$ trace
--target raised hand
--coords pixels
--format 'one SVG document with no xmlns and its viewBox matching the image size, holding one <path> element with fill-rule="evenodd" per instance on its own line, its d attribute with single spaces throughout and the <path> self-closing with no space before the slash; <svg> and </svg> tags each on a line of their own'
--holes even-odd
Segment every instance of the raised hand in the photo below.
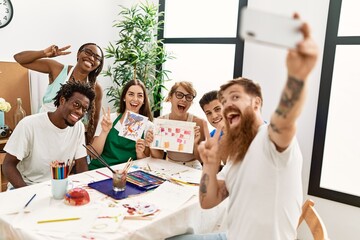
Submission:
<svg viewBox="0 0 360 240">
<path fill-rule="evenodd" d="M 287 57 L 287 61 L 288 75 L 297 79 L 301 80 L 305 80 L 315 66 L 318 54 L 318 48 L 311 36 L 311 32 L 310 27 L 307 23 L 303 23 L 300 30 L 303 34 L 304 38 L 297 46 L 297 48 L 289 51 Z M 299 14 L 294 14 L 294 18 L 299 18 Z"/>
<path fill-rule="evenodd" d="M 204 123 L 204 132 L 206 139 L 205 141 L 201 142 L 198 148 L 199 153 L 202 160 L 204 164 L 214 164 L 219 165 L 221 162 L 219 151 L 219 142 L 222 129 L 222 127 L 221 126 L 216 129 L 216 134 L 212 137 L 210 137 L 208 127 L 206 123 Z"/>
<path fill-rule="evenodd" d="M 59 48 L 59 47 L 55 45 L 51 45 L 51 46 L 45 49 L 44 50 L 44 54 L 49 58 L 55 57 L 63 55 L 67 55 L 71 53 L 71 51 L 64 51 L 71 47 L 70 45 L 64 46 L 66 47 Z"/>
<path fill-rule="evenodd" d="M 112 122 L 110 118 L 110 110 L 109 106 L 106 113 L 104 107 L 102 107 L 103 114 L 101 124 L 102 131 L 107 132 L 109 132 L 112 127 Z"/>
</svg>

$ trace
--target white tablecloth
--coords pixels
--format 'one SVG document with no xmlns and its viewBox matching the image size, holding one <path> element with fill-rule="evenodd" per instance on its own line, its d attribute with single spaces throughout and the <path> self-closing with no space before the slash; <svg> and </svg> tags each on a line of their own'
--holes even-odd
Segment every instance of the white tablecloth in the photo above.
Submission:
<svg viewBox="0 0 360 240">
<path fill-rule="evenodd" d="M 224 226 L 223 220 L 226 212 L 226 201 L 211 210 L 201 210 L 198 200 L 198 187 L 187 185 L 181 186 L 166 182 L 156 190 L 125 199 L 115 200 L 93 189 L 86 187 L 89 182 L 102 180 L 108 178 L 104 175 L 112 176 L 107 167 L 70 176 L 74 187 L 84 185 L 90 196 L 90 203 L 82 206 L 70 206 L 65 204 L 63 200 L 54 200 L 51 196 L 50 181 L 22 188 L 0 193 L 0 239 L 37 239 L 104 239 L 108 240 L 115 239 L 134 239 L 139 240 L 143 239 L 156 240 L 184 233 L 204 233 L 222 230 Z M 201 172 L 191 168 L 162 160 L 148 158 L 141 160 L 135 161 L 132 170 L 141 169 L 165 177 L 171 177 L 190 182 L 200 180 Z M 127 214 L 121 211 L 123 203 L 145 202 L 157 207 L 161 210 L 154 215 L 138 219 L 123 218 Z M 64 218 L 67 217 L 80 217 L 80 220 L 54 223 L 37 224 L 37 221 L 45 219 Z M 116 222 L 113 218 L 109 219 L 99 218 L 105 214 L 119 214 L 120 218 Z M 24 211 L 24 205 L 36 192 L 36 196 Z M 116 165 L 113 169 L 120 169 L 123 165 Z M 107 226 L 99 230 L 94 226 Z"/>
</svg>

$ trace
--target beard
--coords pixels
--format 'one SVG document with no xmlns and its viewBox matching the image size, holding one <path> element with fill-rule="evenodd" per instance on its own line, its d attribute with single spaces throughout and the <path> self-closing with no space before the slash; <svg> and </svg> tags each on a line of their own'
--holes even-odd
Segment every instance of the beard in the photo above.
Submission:
<svg viewBox="0 0 360 240">
<path fill-rule="evenodd" d="M 72 127 L 76 124 L 71 123 L 66 119 L 65 120 L 65 124 L 68 126 Z"/>
<path fill-rule="evenodd" d="M 257 133 L 256 120 L 256 116 L 254 112 L 249 105 L 244 112 L 240 112 L 240 110 L 234 107 L 229 107 L 224 110 L 223 115 L 226 116 L 228 112 L 235 112 L 239 113 L 240 117 L 240 122 L 237 126 L 230 128 L 230 125 L 228 121 L 225 121 L 225 133 L 220 142 L 220 148 L 221 156 L 226 156 L 233 160 L 235 164 L 236 163 L 242 161 L 251 143 L 255 137 Z"/>
</svg>

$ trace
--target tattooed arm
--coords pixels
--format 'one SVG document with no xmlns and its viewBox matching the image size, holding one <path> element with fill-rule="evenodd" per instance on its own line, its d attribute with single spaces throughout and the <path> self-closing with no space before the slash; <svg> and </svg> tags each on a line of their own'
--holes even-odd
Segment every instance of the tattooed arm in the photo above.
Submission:
<svg viewBox="0 0 360 240">
<path fill-rule="evenodd" d="M 311 37 L 309 25 L 304 23 L 301 28 L 304 38 L 298 45 L 296 49 L 289 50 L 287 57 L 287 62 L 288 78 L 285 87 L 282 92 L 279 105 L 271 118 L 269 130 L 269 135 L 279 151 L 282 151 L 286 149 L 290 143 L 296 132 L 296 121 L 301 112 L 305 100 L 306 90 L 306 81 L 308 76 L 314 67 L 315 66 L 318 53 L 316 45 Z M 293 17 L 298 18 L 298 14 Z"/>
<path fill-rule="evenodd" d="M 217 179 L 217 175 L 221 161 L 219 153 L 219 143 L 221 128 L 217 129 L 215 135 L 211 138 L 208 131 L 207 124 L 203 124 L 204 132 L 206 137 L 206 141 L 200 143 L 198 150 L 201 158 L 203 162 L 203 169 L 202 176 L 199 189 L 199 199 L 201 207 L 205 209 L 211 208 L 217 205 L 221 202 L 228 196 L 228 192 L 226 188 L 225 182 Z"/>
<path fill-rule="evenodd" d="M 203 173 L 200 184 L 199 191 L 199 198 L 200 204 L 203 209 L 208 209 L 218 205 L 220 203 L 229 195 L 224 181 L 220 180 L 217 180 L 216 175 L 218 171 L 218 167 L 214 167 L 214 168 L 209 167 L 206 169 L 203 168 Z"/>
</svg>

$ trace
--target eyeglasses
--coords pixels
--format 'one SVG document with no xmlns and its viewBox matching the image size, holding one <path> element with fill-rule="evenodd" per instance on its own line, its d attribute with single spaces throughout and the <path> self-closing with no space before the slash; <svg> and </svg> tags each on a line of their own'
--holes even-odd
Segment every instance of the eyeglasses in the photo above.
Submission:
<svg viewBox="0 0 360 240">
<path fill-rule="evenodd" d="M 190 102 L 195 98 L 193 97 L 196 97 L 191 94 L 184 94 L 184 93 L 179 91 L 175 91 L 175 95 L 177 99 L 181 99 L 185 96 L 186 101 Z"/>
<path fill-rule="evenodd" d="M 83 48 L 82 51 L 86 53 L 85 54 L 88 56 L 91 56 L 95 58 L 95 60 L 100 62 L 102 61 L 102 57 L 101 57 L 93 52 L 89 49 L 85 48 Z"/>
<path fill-rule="evenodd" d="M 81 109 L 84 114 L 86 114 L 88 110 L 88 108 L 83 106 L 80 101 L 76 100 L 73 100 L 73 104 L 72 102 L 73 107 L 77 110 Z"/>
</svg>

